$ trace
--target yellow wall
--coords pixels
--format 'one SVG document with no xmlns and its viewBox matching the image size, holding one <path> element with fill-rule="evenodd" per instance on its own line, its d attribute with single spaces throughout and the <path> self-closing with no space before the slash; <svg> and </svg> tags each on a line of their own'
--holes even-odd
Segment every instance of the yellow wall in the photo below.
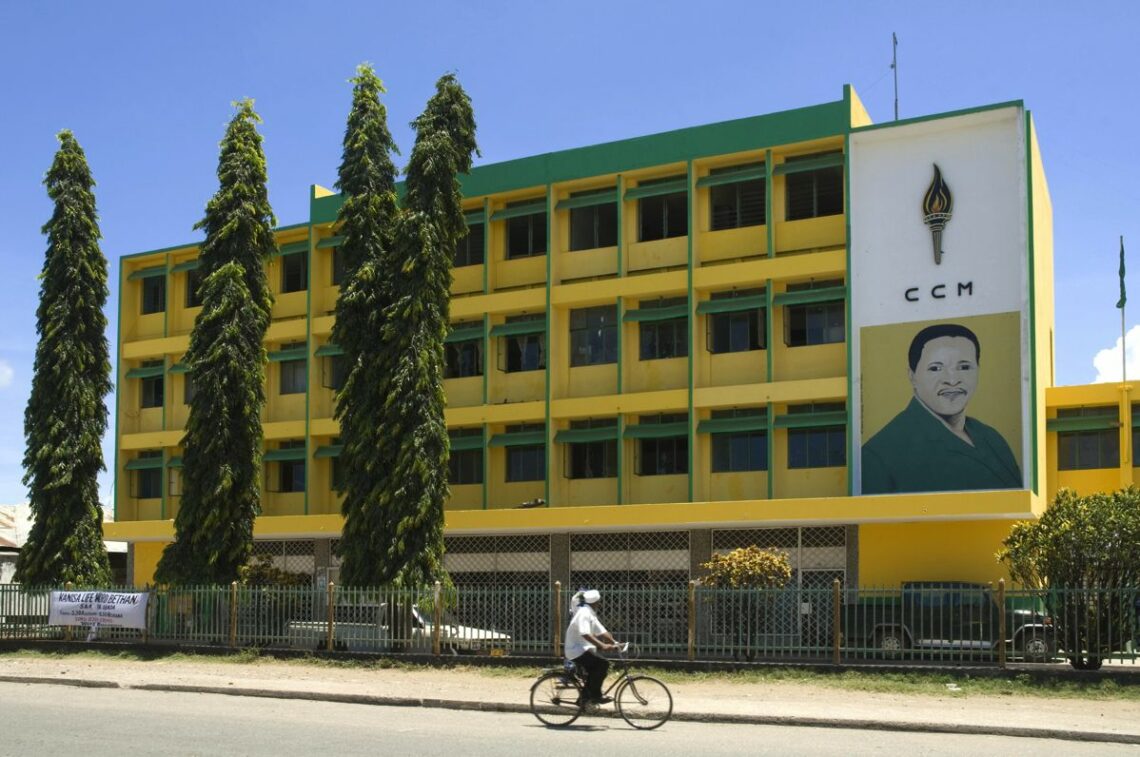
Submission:
<svg viewBox="0 0 1140 757">
<path fill-rule="evenodd" d="M 1000 579 L 1010 580 L 1008 573 L 995 557 L 1001 542 L 1008 534 L 1014 522 L 1003 520 L 983 520 L 918 523 L 869 524 L 859 525 L 859 582 L 861 586 L 894 588 L 904 581 L 960 580 L 978 582 L 996 582 Z"/>
</svg>

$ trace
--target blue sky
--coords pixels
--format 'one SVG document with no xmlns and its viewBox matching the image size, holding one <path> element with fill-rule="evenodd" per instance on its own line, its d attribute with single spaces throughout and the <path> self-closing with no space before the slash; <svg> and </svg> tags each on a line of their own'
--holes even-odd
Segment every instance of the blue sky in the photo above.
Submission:
<svg viewBox="0 0 1140 757">
<path fill-rule="evenodd" d="M 8 32 L 0 53 L 0 150 L 0 265 L 0 502 L 22 502 L 23 418 L 35 345 L 35 312 L 44 247 L 40 228 L 52 212 L 41 182 L 56 147 L 55 132 L 70 127 L 86 150 L 96 181 L 104 251 L 116 282 L 119 256 L 198 239 L 192 227 L 216 187 L 217 146 L 235 98 L 254 97 L 262 117 L 272 202 L 280 224 L 306 221 L 309 184 L 333 185 L 350 95 L 348 80 L 358 62 L 371 61 L 387 85 L 390 126 L 406 157 L 413 142 L 407 124 L 421 110 L 438 75 L 454 70 L 474 101 L 483 163 L 841 99 L 843 83 L 853 84 L 876 122 L 892 119 L 891 31 L 899 36 L 900 114 L 903 118 L 1022 98 L 1035 117 L 1054 206 L 1057 295 L 1056 377 L 1063 384 L 1093 381 L 1097 353 L 1120 345 L 1116 271 L 1119 234 L 1123 234 L 1140 273 L 1136 128 L 1140 115 L 1135 90 L 1140 4 L 1129 2 L 958 2 L 949 4 L 889 2 L 581 2 L 569 4 L 522 2 L 326 3 L 264 2 L 127 3 L 110 0 L 100 3 L 0 3 L 0 27 Z M 1128 348 L 1140 377 L 1140 288 L 1136 291 Z M 114 340 L 116 291 L 113 284 L 108 312 Z M 1098 359 L 1107 370 L 1119 363 L 1119 352 Z"/>
</svg>

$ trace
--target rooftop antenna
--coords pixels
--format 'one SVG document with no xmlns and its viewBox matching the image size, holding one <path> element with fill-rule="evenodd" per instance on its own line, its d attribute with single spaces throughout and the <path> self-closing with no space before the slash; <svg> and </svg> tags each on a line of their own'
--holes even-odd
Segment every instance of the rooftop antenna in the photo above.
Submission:
<svg viewBox="0 0 1140 757">
<path fill-rule="evenodd" d="M 899 116 L 898 103 L 898 87 L 897 64 L 897 35 L 892 31 L 892 61 L 891 68 L 894 74 L 894 120 L 898 120 Z"/>
</svg>

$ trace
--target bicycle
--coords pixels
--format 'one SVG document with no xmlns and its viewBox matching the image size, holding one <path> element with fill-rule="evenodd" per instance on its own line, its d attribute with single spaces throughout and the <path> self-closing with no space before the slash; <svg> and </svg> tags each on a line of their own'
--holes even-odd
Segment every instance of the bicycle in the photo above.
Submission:
<svg viewBox="0 0 1140 757">
<path fill-rule="evenodd" d="M 631 675 L 626 655 L 631 643 L 626 642 L 618 646 L 618 656 L 614 662 L 615 675 L 603 696 L 612 694 L 619 714 L 628 724 L 637 729 L 650 730 L 660 727 L 671 717 L 673 706 L 672 696 L 666 685 L 658 679 L 643 675 Z M 587 711 L 584 671 L 577 670 L 572 661 L 567 660 L 562 669 L 548 669 L 542 672 L 530 690 L 530 710 L 538 720 L 548 726 L 557 727 L 569 726 Z"/>
</svg>

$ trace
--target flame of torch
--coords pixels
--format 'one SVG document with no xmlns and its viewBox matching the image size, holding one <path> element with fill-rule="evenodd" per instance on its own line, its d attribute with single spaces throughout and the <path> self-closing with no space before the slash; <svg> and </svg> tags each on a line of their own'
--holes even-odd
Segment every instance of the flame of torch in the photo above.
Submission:
<svg viewBox="0 0 1140 757">
<path fill-rule="evenodd" d="M 944 182 L 939 167 L 934 163 L 934 177 L 924 197 L 923 204 L 923 220 L 930 228 L 932 233 L 934 257 L 936 264 L 940 264 L 943 251 L 941 247 L 942 232 L 946 224 L 951 219 L 953 200 L 948 185 Z"/>
</svg>

